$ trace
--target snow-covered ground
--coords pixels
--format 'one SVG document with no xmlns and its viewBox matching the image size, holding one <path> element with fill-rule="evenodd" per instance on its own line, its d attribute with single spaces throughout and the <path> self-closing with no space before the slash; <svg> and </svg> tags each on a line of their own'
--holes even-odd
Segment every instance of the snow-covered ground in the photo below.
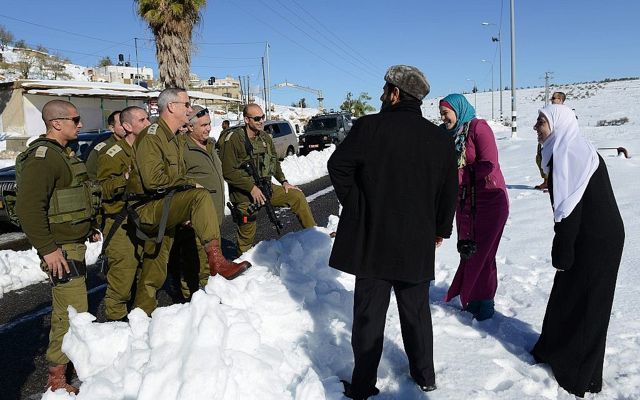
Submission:
<svg viewBox="0 0 640 400">
<path fill-rule="evenodd" d="M 62 347 L 74 362 L 82 383 L 78 399 L 342 399 L 341 379 L 349 379 L 353 363 L 350 342 L 354 278 L 327 267 L 332 242 L 327 233 L 335 228 L 338 217 L 332 217 L 328 228 L 316 228 L 285 235 L 278 240 L 262 242 L 242 257 L 254 263 L 248 272 L 232 281 L 211 277 L 205 291 L 197 292 L 191 303 L 160 308 L 149 318 L 137 310 L 130 314 L 130 323 L 93 323 L 91 314 L 72 314 L 71 327 Z M 531 188 L 541 181 L 534 160 L 537 142 L 532 127 L 542 102 L 539 97 L 541 89 L 518 90 L 518 139 L 511 139 L 511 129 L 494 123 L 502 168 L 509 187 L 510 215 L 497 256 L 499 279 L 495 318 L 478 323 L 454 301 L 446 305 L 442 300 L 459 262 L 454 237 L 446 241 L 436 254 L 436 278 L 431 289 L 437 390 L 424 395 L 408 376 L 408 363 L 404 354 L 396 305 L 393 299 L 388 314 L 383 358 L 378 373 L 379 399 L 573 399 L 555 381 L 547 366 L 535 365 L 528 351 L 537 340 L 555 271 L 550 263 L 553 220 L 548 195 Z M 640 302 L 640 229 L 634 223 L 640 216 L 638 200 L 640 193 L 640 137 L 637 120 L 640 109 L 640 81 L 602 83 L 601 87 L 576 89 L 566 103 L 575 108 L 583 133 L 599 147 L 626 147 L 633 158 L 626 159 L 609 150 L 602 150 L 626 227 L 626 241 L 611 318 L 604 370 L 604 391 L 587 399 L 634 399 L 640 397 L 640 323 L 637 319 Z M 490 117 L 491 93 L 477 93 L 479 115 Z M 629 117 L 626 125 L 596 127 L 597 121 Z M 431 119 L 437 118 L 437 101 L 425 101 L 424 115 Z M 61 392 L 45 394 L 44 399 L 69 399 L 74 397 Z M 505 105 L 509 104 L 509 93 L 505 93 Z"/>
</svg>

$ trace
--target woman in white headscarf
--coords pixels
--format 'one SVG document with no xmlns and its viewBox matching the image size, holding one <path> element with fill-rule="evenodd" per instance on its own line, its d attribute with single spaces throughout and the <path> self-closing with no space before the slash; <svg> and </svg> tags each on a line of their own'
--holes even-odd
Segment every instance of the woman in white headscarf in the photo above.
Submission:
<svg viewBox="0 0 640 400">
<path fill-rule="evenodd" d="M 611 186 L 605 163 L 588 140 L 581 135 L 575 115 L 569 107 L 562 105 L 549 105 L 541 109 L 534 129 L 538 134 L 538 140 L 542 145 L 542 165 L 549 178 L 548 182 L 555 222 L 552 250 L 552 264 L 557 270 L 545 315 L 540 338 L 531 352 L 537 361 L 550 364 L 558 384 L 572 394 L 583 397 L 586 392 L 598 393 L 601 389 L 606 338 L 618 271 L 624 243 L 624 227 Z"/>
</svg>

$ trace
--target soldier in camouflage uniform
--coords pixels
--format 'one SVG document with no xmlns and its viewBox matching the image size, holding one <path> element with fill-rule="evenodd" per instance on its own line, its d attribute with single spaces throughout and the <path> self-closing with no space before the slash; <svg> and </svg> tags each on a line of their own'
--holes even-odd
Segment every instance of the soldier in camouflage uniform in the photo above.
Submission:
<svg viewBox="0 0 640 400">
<path fill-rule="evenodd" d="M 118 110 L 111 113 L 107 119 L 108 128 L 113 134 L 103 141 L 99 143 L 92 149 L 87 158 L 85 163 L 86 165 L 88 174 L 90 179 L 94 180 L 97 178 L 98 164 L 98 159 L 100 155 L 105 153 L 111 146 L 125 137 L 126 133 L 121 123 L 120 115 L 121 111 Z"/>
<path fill-rule="evenodd" d="M 165 90 L 158 96 L 158 105 L 160 116 L 157 122 L 142 131 L 134 144 L 135 158 L 135 171 L 139 176 L 141 185 L 134 185 L 138 180 L 129 179 L 129 192 L 141 195 L 157 195 L 180 186 L 191 185 L 197 187 L 192 189 L 177 191 L 169 199 L 168 207 L 164 207 L 166 198 L 152 200 L 137 208 L 140 227 L 147 235 L 154 235 L 158 233 L 160 222 L 164 211 L 167 218 L 165 236 L 158 248 L 153 241 L 146 241 L 142 270 L 135 297 L 134 307 L 139 307 L 149 314 L 157 307 L 156 293 L 166 280 L 168 256 L 176 226 L 190 221 L 196 236 L 205 249 L 211 276 L 219 273 L 228 279 L 234 279 L 252 265 L 247 262 L 235 263 L 227 260 L 223 257 L 220 247 L 220 235 L 219 224 L 215 207 L 208 190 L 204 189 L 191 178 L 187 179 L 182 150 L 175 134 L 182 125 L 188 123 L 192 110 L 187 92 L 183 89 L 170 88 Z"/>
<path fill-rule="evenodd" d="M 109 237 L 109 242 L 103 250 L 107 257 L 109 266 L 107 277 L 107 287 L 104 300 L 107 320 L 127 320 L 127 304 L 131 298 L 131 292 L 141 258 L 141 243 L 136 237 L 131 225 L 124 220 L 126 216 L 125 202 L 126 189 L 133 163 L 133 150 L 132 146 L 138 135 L 143 129 L 150 125 L 147 112 L 142 108 L 135 106 L 124 108 L 120 114 L 120 120 L 126 133 L 124 139 L 114 143 L 98 156 L 98 181 L 102 187 L 102 203 L 105 226 L 103 232 L 105 237 Z"/>
<path fill-rule="evenodd" d="M 219 142 L 224 177 L 229 185 L 230 201 L 244 214 L 251 203 L 264 204 L 266 200 L 264 194 L 256 185 L 252 177 L 241 166 L 244 162 L 251 160 L 261 178 L 270 181 L 273 176 L 283 186 L 275 185 L 271 188 L 273 192 L 271 202 L 273 206 L 289 207 L 297 215 L 302 226 L 308 228 L 316 225 L 313 215 L 302 191 L 296 186 L 289 184 L 282 171 L 271 136 L 263 130 L 265 117 L 261 107 L 255 104 L 248 104 L 243 111 L 245 125 L 225 131 L 224 136 Z M 252 246 L 256 231 L 255 217 L 238 225 L 237 234 L 237 243 L 239 254 L 244 253 Z"/>
<path fill-rule="evenodd" d="M 47 387 L 55 391 L 61 387 L 69 392 L 78 393 L 78 389 L 69 384 L 65 375 L 69 359 L 61 350 L 63 337 L 69 328 L 69 323 L 67 307 L 72 306 L 79 312 L 86 312 L 88 308 L 85 278 L 86 273 L 85 256 L 86 247 L 85 241 L 92 231 L 92 220 L 95 214 L 95 203 L 84 163 L 66 146 L 71 141 L 75 139 L 82 125 L 76 108 L 72 103 L 54 99 L 43 106 L 42 115 L 46 128 L 46 134 L 34 141 L 16 160 L 17 190 L 16 212 L 23 230 L 41 258 L 41 266 L 50 276 L 53 281 L 51 327 L 46 357 L 49 363 Z"/>
</svg>

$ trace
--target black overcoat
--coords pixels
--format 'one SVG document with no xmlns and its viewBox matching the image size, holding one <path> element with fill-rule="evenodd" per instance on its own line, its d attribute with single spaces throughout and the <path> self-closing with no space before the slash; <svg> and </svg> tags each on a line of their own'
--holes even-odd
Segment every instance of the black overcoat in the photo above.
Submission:
<svg viewBox="0 0 640 400">
<path fill-rule="evenodd" d="M 457 192 L 457 165 L 453 140 L 438 127 L 422 117 L 419 101 L 403 101 L 377 114 L 362 117 L 357 120 L 346 139 L 337 148 L 328 162 L 329 174 L 339 200 L 343 207 L 329 263 L 334 268 L 361 277 L 404 281 L 414 283 L 432 280 L 434 276 L 435 236 L 447 238 L 451 235 Z"/>
<path fill-rule="evenodd" d="M 532 352 L 537 361 L 548 363 L 551 367 L 558 383 L 569 392 L 582 397 L 586 391 L 599 392 L 602 386 L 602 377 L 607 333 L 619 266 L 624 244 L 624 227 L 617 205 L 604 161 L 599 157 L 599 166 L 593 174 L 581 199 L 569 216 L 554 225 L 555 234 L 552 247 L 552 262 L 554 267 L 560 270 L 556 274 L 543 322 L 541 335 Z M 553 196 L 553 180 L 550 172 L 549 187 Z"/>
</svg>

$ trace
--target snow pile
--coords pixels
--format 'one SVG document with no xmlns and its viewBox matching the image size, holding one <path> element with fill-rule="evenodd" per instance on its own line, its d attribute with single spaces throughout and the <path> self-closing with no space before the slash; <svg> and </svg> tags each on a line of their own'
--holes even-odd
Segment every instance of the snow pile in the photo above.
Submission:
<svg viewBox="0 0 640 400">
<path fill-rule="evenodd" d="M 284 174 L 292 185 L 297 185 L 307 183 L 324 176 L 328 174 L 327 165 L 328 160 L 335 150 L 335 146 L 333 144 L 321 151 L 313 151 L 304 156 L 290 156 L 285 158 L 281 165 Z"/>
<path fill-rule="evenodd" d="M 71 309 L 71 327 L 63 342 L 63 349 L 71 358 L 83 383 L 78 399 L 118 399 L 135 398 L 140 400 L 185 399 L 318 399 L 339 397 L 343 386 L 327 367 L 337 359 L 345 360 L 350 352 L 345 316 L 340 306 L 352 302 L 352 296 L 337 278 L 339 273 L 326 267 L 331 241 L 325 229 L 316 228 L 286 235 L 278 241 L 263 242 L 242 257 L 253 263 L 253 267 L 240 277 L 229 282 L 219 276 L 211 277 L 205 291 L 197 292 L 190 303 L 160 308 L 149 318 L 138 309 L 129 315 L 130 323 L 92 323 L 94 317 L 88 313 L 78 314 Z M 49 393 L 44 399 L 63 398 Z M 331 378 L 322 380 L 319 373 Z"/>
<path fill-rule="evenodd" d="M 40 267 L 40 261 L 34 248 L 30 250 L 24 251 L 14 251 L 6 250 L 0 251 L 0 299 L 6 293 L 10 291 L 17 290 L 32 284 L 49 279 L 47 275 Z"/>
</svg>

